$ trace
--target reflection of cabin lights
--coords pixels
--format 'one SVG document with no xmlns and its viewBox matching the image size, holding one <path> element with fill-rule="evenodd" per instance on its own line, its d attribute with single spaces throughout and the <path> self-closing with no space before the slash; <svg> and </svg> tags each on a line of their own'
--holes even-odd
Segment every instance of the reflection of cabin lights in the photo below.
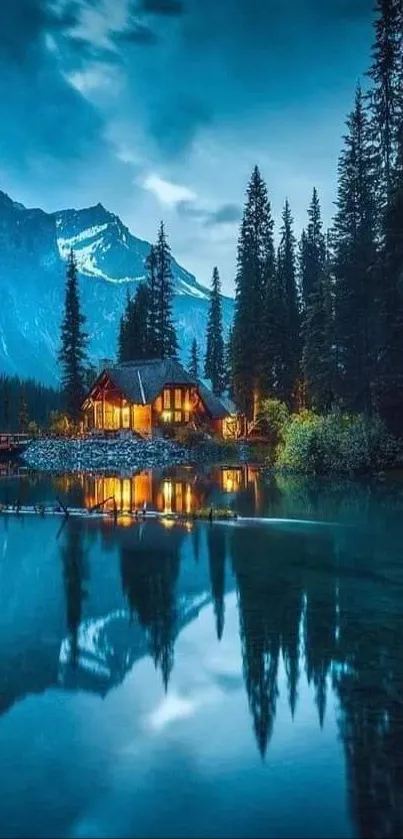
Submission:
<svg viewBox="0 0 403 839">
<path fill-rule="evenodd" d="M 172 483 L 169 481 L 164 481 L 163 486 L 164 510 L 163 512 L 168 513 L 172 512 Z"/>
<path fill-rule="evenodd" d="M 176 522 L 172 519 L 166 519 L 162 518 L 161 521 L 162 524 L 165 528 L 170 529 L 174 527 L 175 523 Z"/>
<path fill-rule="evenodd" d="M 186 512 L 188 515 L 191 511 L 192 507 L 192 497 L 191 488 L 190 484 L 186 484 Z"/>
<path fill-rule="evenodd" d="M 184 526 L 187 531 L 187 532 L 191 532 L 193 529 L 193 523 L 191 522 L 185 522 Z"/>
</svg>

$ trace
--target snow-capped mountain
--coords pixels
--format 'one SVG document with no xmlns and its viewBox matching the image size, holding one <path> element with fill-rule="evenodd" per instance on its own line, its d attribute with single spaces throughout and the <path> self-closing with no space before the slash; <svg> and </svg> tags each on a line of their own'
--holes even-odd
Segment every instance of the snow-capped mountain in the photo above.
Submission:
<svg viewBox="0 0 403 839">
<path fill-rule="evenodd" d="M 64 297 L 65 267 L 64 263 L 71 248 L 75 251 L 80 273 L 80 287 L 83 310 L 87 318 L 87 328 L 90 338 L 90 357 L 96 365 L 101 358 L 114 358 L 116 351 L 119 319 L 125 304 L 127 289 L 133 292 L 146 273 L 145 264 L 151 244 L 132 235 L 120 218 L 99 205 L 79 210 L 65 210 L 52 214 L 36 209 L 27 209 L 0 191 L 0 372 L 16 373 L 25 378 L 30 376 L 47 383 L 55 383 L 58 378 L 57 355 Z M 209 291 L 173 259 L 172 264 L 175 291 L 174 312 L 182 358 L 188 358 L 191 341 L 196 337 L 203 349 L 209 296 Z M 233 300 L 223 297 L 223 313 L 225 329 L 232 318 Z"/>
</svg>

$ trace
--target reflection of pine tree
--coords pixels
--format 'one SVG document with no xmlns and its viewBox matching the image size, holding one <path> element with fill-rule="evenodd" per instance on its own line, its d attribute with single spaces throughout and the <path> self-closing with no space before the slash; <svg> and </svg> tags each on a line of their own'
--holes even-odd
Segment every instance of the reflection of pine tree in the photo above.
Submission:
<svg viewBox="0 0 403 839">
<path fill-rule="evenodd" d="M 281 638 L 282 646 L 282 652 L 286 671 L 287 683 L 288 700 L 292 716 L 294 719 L 298 697 L 298 685 L 300 674 L 300 629 L 302 609 L 302 593 L 300 585 L 295 581 L 294 585 L 286 587 L 284 591 L 284 608 Z"/>
<path fill-rule="evenodd" d="M 323 726 L 326 708 L 327 688 L 327 682 L 335 652 L 335 631 L 337 614 L 336 597 L 336 582 L 333 575 L 324 578 L 316 573 L 307 582 L 306 589 L 307 595 L 304 625 L 304 640 L 307 676 L 309 682 L 313 682 L 315 693 L 315 698 L 321 727 Z M 322 558 L 332 554 L 332 546 L 323 540 L 320 556 Z"/>
<path fill-rule="evenodd" d="M 88 572 L 83 545 L 83 532 L 80 526 L 69 521 L 67 525 L 65 542 L 61 552 L 66 604 L 66 621 L 71 643 L 71 664 L 78 666 L 78 630 L 82 619 L 83 601 L 88 596 L 83 584 L 88 580 Z"/>
<path fill-rule="evenodd" d="M 150 547 L 146 550 L 133 552 L 132 548 L 121 548 L 121 566 L 122 586 L 132 613 L 136 613 L 140 624 L 147 633 L 150 652 L 156 667 L 161 670 L 165 691 L 167 689 L 174 662 L 174 644 L 177 628 L 176 586 L 179 570 L 179 554 L 169 553 L 162 549 L 154 549 Z"/>
<path fill-rule="evenodd" d="M 223 633 L 224 626 L 225 608 L 224 600 L 225 592 L 225 572 L 226 550 L 226 538 L 224 530 L 219 528 L 211 528 L 208 533 L 207 541 L 211 587 L 216 625 L 217 639 L 221 640 Z"/>
<path fill-rule="evenodd" d="M 260 753 L 264 757 L 272 734 L 278 694 L 277 680 L 280 649 L 281 617 L 279 615 L 283 594 L 267 572 L 267 565 L 258 559 L 267 553 L 267 544 L 262 531 L 256 535 L 254 551 L 256 562 L 250 554 L 250 532 L 245 527 L 233 531 L 232 546 L 233 566 L 239 593 L 239 614 L 242 655 L 245 684 L 257 742 Z"/>
<path fill-rule="evenodd" d="M 403 837 L 403 709 L 402 705 L 403 687 L 403 661 L 402 648 L 398 640 L 402 637 L 403 625 L 400 591 L 389 586 L 384 597 L 380 597 L 378 589 L 366 588 L 372 601 L 363 603 L 357 595 L 356 582 L 345 578 L 340 584 L 339 597 L 339 657 L 344 666 L 335 673 L 334 686 L 340 705 L 340 727 L 346 755 L 350 796 L 358 835 L 365 837 L 387 837 Z M 371 559 L 370 547 L 366 553 L 366 566 Z"/>
</svg>

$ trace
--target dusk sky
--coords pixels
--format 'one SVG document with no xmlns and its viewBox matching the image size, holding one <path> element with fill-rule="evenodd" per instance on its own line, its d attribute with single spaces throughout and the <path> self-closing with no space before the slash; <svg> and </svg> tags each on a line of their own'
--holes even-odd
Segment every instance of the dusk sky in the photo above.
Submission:
<svg viewBox="0 0 403 839">
<path fill-rule="evenodd" d="M 165 220 L 174 256 L 202 282 L 209 284 L 213 265 L 219 265 L 225 291 L 233 292 L 237 235 L 246 186 L 252 167 L 257 161 L 267 182 L 276 220 L 288 195 L 299 233 L 314 184 L 319 189 L 326 223 L 332 218 L 337 162 L 345 118 L 353 103 L 355 85 L 369 65 L 373 0 L 121 0 L 11 0 L 0 5 L 1 115 L 0 150 L 1 188 L 18 201 L 50 211 L 99 203 L 119 214 L 135 235 L 153 241 L 160 218 Z"/>
</svg>

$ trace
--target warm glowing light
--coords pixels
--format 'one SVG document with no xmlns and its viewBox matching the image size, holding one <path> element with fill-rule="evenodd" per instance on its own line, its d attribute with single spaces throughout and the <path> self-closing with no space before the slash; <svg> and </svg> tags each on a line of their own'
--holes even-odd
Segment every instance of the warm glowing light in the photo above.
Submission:
<svg viewBox="0 0 403 839">
<path fill-rule="evenodd" d="M 117 519 L 117 522 L 119 526 L 124 527 L 130 527 L 132 524 L 132 520 L 130 516 L 126 515 L 119 515 Z"/>
<path fill-rule="evenodd" d="M 168 422 L 171 421 L 172 417 L 172 412 L 168 411 L 163 411 L 162 414 L 162 418 L 164 422 Z"/>
<path fill-rule="evenodd" d="M 173 519 L 163 518 L 161 520 L 162 525 L 167 529 L 171 529 L 174 527 L 175 523 L 175 522 Z"/>
<path fill-rule="evenodd" d="M 164 508 L 163 513 L 172 513 L 172 485 L 171 481 L 163 481 L 163 486 L 162 490 L 164 502 Z"/>
<path fill-rule="evenodd" d="M 186 494 L 185 498 L 186 508 L 186 513 L 188 514 L 191 512 L 192 508 L 192 496 L 191 487 L 189 483 L 186 486 Z"/>
<path fill-rule="evenodd" d="M 131 510 L 131 479 L 124 479 L 122 482 L 121 496 L 122 502 L 122 506 L 123 510 Z"/>
<path fill-rule="evenodd" d="M 184 526 L 187 532 L 191 532 L 193 529 L 193 523 L 189 521 L 188 521 L 184 523 Z"/>
</svg>

